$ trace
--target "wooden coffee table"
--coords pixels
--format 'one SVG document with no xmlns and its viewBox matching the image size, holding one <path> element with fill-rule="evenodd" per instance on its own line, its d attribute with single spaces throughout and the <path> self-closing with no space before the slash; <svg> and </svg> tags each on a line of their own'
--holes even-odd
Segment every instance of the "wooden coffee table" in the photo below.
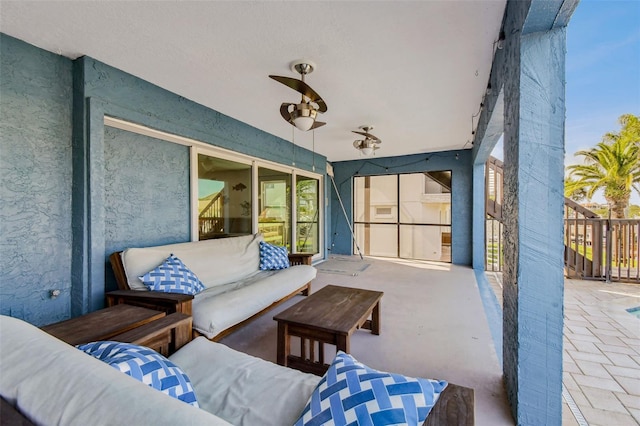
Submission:
<svg viewBox="0 0 640 426">
<path fill-rule="evenodd" d="M 339 286 L 329 285 L 273 317 L 278 323 L 277 361 L 280 365 L 292 367 L 302 371 L 320 375 L 324 374 L 329 367 L 324 358 L 324 343 L 335 345 L 337 350 L 341 350 L 347 353 L 350 351 L 350 335 L 359 328 L 367 329 L 377 336 L 380 332 L 380 302 L 384 292 L 373 291 Z M 291 355 L 290 336 L 300 337 L 300 356 Z M 318 350 L 316 355 L 316 341 Z"/>
<path fill-rule="evenodd" d="M 170 354 L 191 340 L 192 317 L 182 313 L 175 313 L 168 315 L 164 312 L 132 305 L 120 304 L 78 317 L 42 327 L 42 330 L 72 345 L 104 340 L 111 340 L 136 344 L 149 347 L 165 355 Z"/>
</svg>

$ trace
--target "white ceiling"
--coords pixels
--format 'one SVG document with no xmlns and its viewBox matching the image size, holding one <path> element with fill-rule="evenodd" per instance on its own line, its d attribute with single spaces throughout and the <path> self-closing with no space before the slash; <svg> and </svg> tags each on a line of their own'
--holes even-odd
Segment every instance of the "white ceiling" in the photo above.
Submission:
<svg viewBox="0 0 640 426">
<path fill-rule="evenodd" d="M 72 58 L 87 55 L 211 108 L 287 140 L 292 139 L 292 127 L 281 118 L 278 108 L 282 102 L 299 102 L 299 94 L 268 77 L 269 73 L 300 78 L 288 68 L 291 61 L 306 57 L 317 63 L 317 70 L 305 80 L 327 103 L 329 111 L 318 118 L 328 124 L 315 131 L 315 150 L 334 161 L 362 158 L 352 145 L 357 136 L 350 132 L 365 124 L 376 126 L 373 133 L 384 141 L 376 155 L 382 157 L 471 147 L 473 115 L 477 114 L 488 81 L 494 49 L 506 0 L 466 1 L 353 1 L 348 2 L 300 1 L 291 2 L 191 1 L 164 2 L 156 1 L 57 1 L 39 2 L 2 0 L 0 4 L 0 31 L 47 50 Z M 313 133 L 295 131 L 295 143 L 311 150 Z"/>
</svg>

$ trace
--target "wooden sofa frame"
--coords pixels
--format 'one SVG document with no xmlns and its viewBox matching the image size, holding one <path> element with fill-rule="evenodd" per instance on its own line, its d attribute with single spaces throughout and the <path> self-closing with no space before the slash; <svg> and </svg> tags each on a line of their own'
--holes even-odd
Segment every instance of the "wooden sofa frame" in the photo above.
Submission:
<svg viewBox="0 0 640 426">
<path fill-rule="evenodd" d="M 122 251 L 112 253 L 109 257 L 119 290 L 113 291 L 106 294 L 106 303 L 108 307 L 123 303 L 163 311 L 169 314 L 176 312 L 192 315 L 192 301 L 194 296 L 190 295 L 145 291 L 133 290 L 129 287 L 121 255 Z M 301 293 L 306 296 L 311 293 L 311 281 L 293 292 L 278 300 L 249 318 L 223 331 L 209 340 L 217 342 L 279 304 Z M 289 255 L 290 266 L 299 265 L 311 265 L 313 253 L 295 253 Z M 193 329 L 193 338 L 202 335 Z"/>
<path fill-rule="evenodd" d="M 474 411 L 474 393 L 473 389 L 453 384 L 449 384 L 440 396 L 438 400 L 422 426 L 448 426 L 452 425 L 461 426 L 473 426 L 475 422 Z M 0 426 L 31 426 L 35 424 L 25 417 L 13 406 L 3 398 L 1 398 L 0 405 Z"/>
</svg>

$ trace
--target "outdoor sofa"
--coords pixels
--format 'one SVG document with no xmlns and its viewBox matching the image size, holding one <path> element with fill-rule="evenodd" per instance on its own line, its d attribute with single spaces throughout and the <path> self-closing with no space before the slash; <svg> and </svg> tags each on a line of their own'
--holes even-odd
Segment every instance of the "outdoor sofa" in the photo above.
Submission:
<svg viewBox="0 0 640 426">
<path fill-rule="evenodd" d="M 15 425 L 214 425 L 243 425 L 280 426 L 293 425 L 306 408 L 307 402 L 317 386 L 325 379 L 274 364 L 233 350 L 221 344 L 200 337 L 184 346 L 169 358 L 190 380 L 199 408 L 162 392 L 125 374 L 117 369 L 21 320 L 0 315 L 0 423 Z M 473 425 L 473 390 L 449 384 L 440 396 L 423 425 Z"/>
<path fill-rule="evenodd" d="M 266 267 L 271 270 L 261 270 L 261 243 L 265 243 L 262 234 L 243 236 L 140 248 L 129 248 L 121 252 L 114 253 L 109 257 L 120 291 L 107 293 L 107 304 L 127 303 L 166 311 L 167 313 L 180 312 L 193 316 L 193 327 L 196 333 L 216 341 L 276 305 L 298 294 L 308 295 L 317 272 L 311 264 L 312 254 L 291 254 L 285 255 L 286 269 L 274 269 L 284 266 Z M 188 269 L 194 273 L 204 286 L 204 290 L 193 295 L 151 292 L 139 278 L 160 265 L 172 254 L 181 260 Z"/>
</svg>

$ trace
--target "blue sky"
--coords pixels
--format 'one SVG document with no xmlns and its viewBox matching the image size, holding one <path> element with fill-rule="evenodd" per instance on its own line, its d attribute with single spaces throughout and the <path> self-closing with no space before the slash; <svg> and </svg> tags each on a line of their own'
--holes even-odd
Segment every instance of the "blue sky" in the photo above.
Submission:
<svg viewBox="0 0 640 426">
<path fill-rule="evenodd" d="M 620 130 L 617 120 L 620 115 L 627 113 L 640 114 L 640 1 L 636 0 L 614 1 L 594 0 L 581 0 L 567 27 L 566 85 L 566 102 L 565 165 L 580 163 L 583 158 L 573 156 L 576 151 L 593 147 L 605 133 Z M 632 197 L 632 203 L 640 205 L 640 197 L 636 192 Z M 604 202 L 603 196 L 593 201 Z"/>
<path fill-rule="evenodd" d="M 580 163 L 583 157 L 574 157 L 574 152 L 595 146 L 605 133 L 619 130 L 618 117 L 626 113 L 640 114 L 640 0 L 613 1 L 609 0 L 581 0 L 569 23 L 567 31 L 566 80 L 566 102 L 565 165 Z M 634 204 L 640 204 L 640 196 L 635 192 L 630 201 Z M 604 202 L 604 198 L 599 194 L 593 201 Z"/>
</svg>

